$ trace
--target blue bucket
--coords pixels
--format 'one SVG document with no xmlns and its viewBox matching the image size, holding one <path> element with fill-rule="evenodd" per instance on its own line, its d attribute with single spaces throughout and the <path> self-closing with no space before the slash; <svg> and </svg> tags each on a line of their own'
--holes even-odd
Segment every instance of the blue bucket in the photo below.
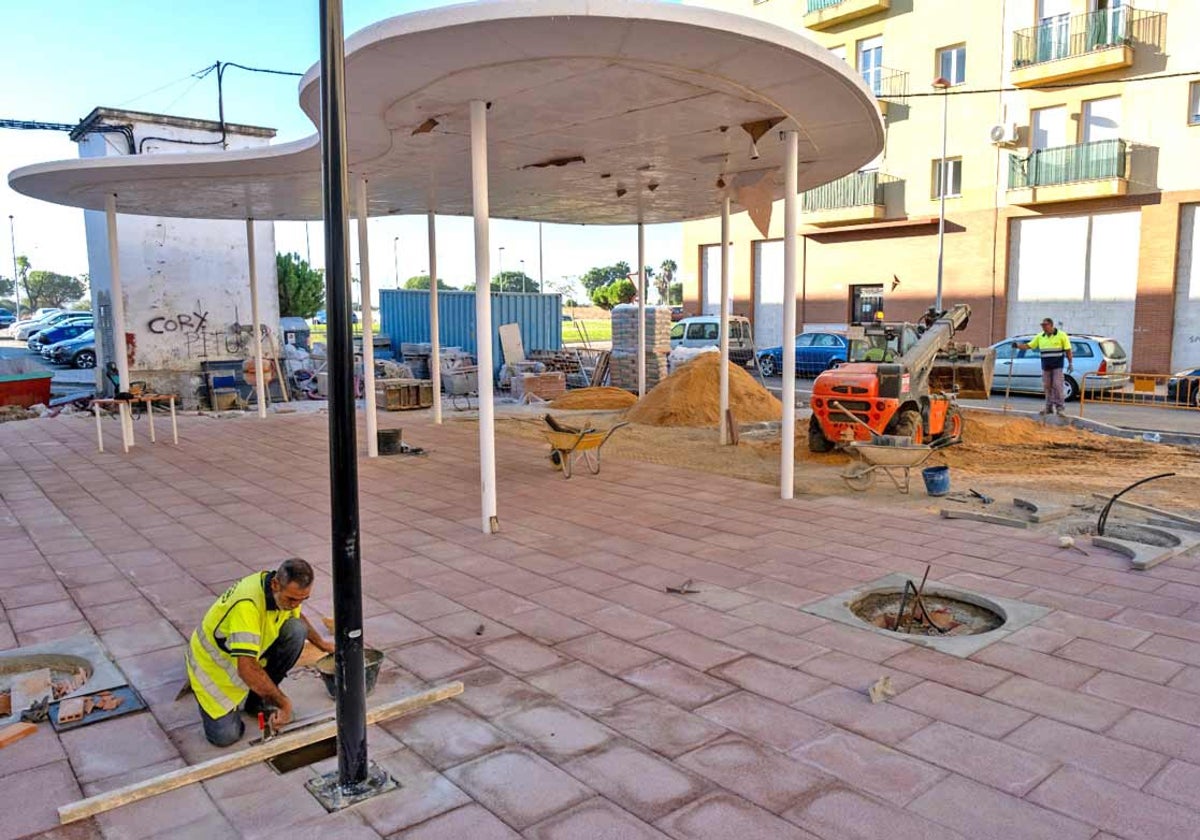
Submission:
<svg viewBox="0 0 1200 840">
<path fill-rule="evenodd" d="M 948 466 L 935 466 L 922 469 L 922 474 L 927 494 L 931 496 L 944 496 L 950 491 L 950 475 Z"/>
</svg>

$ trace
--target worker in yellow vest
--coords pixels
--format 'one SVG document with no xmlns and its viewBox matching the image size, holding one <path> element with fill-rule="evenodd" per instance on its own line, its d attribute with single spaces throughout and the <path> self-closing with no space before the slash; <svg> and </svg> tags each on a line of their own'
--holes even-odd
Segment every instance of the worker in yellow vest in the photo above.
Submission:
<svg viewBox="0 0 1200 840">
<path fill-rule="evenodd" d="M 1064 361 L 1067 373 L 1073 373 L 1073 351 L 1069 336 L 1063 331 L 1056 328 L 1053 319 L 1045 318 L 1042 322 L 1042 332 L 1034 336 L 1027 342 L 1014 342 L 1013 347 L 1022 350 L 1038 350 L 1040 354 L 1045 400 L 1045 406 L 1039 415 L 1063 414 L 1065 410 L 1065 392 Z"/>
<path fill-rule="evenodd" d="M 286 559 L 277 570 L 253 573 L 234 584 L 214 603 L 192 635 L 185 656 L 190 685 L 198 700 L 205 736 L 213 745 L 225 747 L 241 739 L 245 725 L 239 714 L 239 705 L 251 716 L 272 707 L 271 722 L 275 728 L 290 722 L 293 713 L 291 701 L 278 686 L 301 655 L 306 640 L 329 654 L 335 649 L 301 614 L 300 607 L 312 592 L 313 568 L 301 558 Z"/>
</svg>

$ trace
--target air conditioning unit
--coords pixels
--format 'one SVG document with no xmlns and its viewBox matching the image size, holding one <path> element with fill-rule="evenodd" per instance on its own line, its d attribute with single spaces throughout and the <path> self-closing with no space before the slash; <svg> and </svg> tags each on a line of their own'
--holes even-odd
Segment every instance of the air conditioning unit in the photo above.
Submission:
<svg viewBox="0 0 1200 840">
<path fill-rule="evenodd" d="M 1018 127 L 1016 123 L 1003 123 L 993 125 L 989 130 L 989 141 L 996 145 L 1009 145 L 1017 143 L 1018 133 Z"/>
</svg>

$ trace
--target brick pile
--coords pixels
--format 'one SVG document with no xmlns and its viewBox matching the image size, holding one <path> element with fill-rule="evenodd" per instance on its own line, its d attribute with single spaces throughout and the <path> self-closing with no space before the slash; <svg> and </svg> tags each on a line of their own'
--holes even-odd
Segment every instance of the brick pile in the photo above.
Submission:
<svg viewBox="0 0 1200 840">
<path fill-rule="evenodd" d="M 636 392 L 638 381 L 637 370 L 638 306 L 625 303 L 614 308 L 611 313 L 612 331 L 612 350 L 610 362 L 610 382 L 612 386 Z M 645 311 L 646 355 L 646 388 L 651 389 L 668 375 L 667 358 L 670 352 L 670 333 L 672 325 L 669 307 L 647 307 Z"/>
</svg>

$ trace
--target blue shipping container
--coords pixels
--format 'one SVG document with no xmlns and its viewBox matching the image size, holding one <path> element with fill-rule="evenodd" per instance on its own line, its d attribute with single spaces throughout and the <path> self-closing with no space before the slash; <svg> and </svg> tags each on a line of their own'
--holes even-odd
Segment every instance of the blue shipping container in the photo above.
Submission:
<svg viewBox="0 0 1200 840">
<path fill-rule="evenodd" d="M 492 323 L 492 347 L 495 375 L 503 363 L 498 329 L 501 324 L 515 323 L 519 324 L 524 351 L 561 349 L 561 296 L 557 294 L 491 292 Z M 430 341 L 429 291 L 382 289 L 380 293 L 381 322 L 380 331 L 390 337 L 393 348 L 399 349 L 401 343 L 425 343 Z M 438 300 L 440 342 L 443 347 L 459 347 L 473 355 L 477 355 L 475 292 L 439 290 Z"/>
</svg>

